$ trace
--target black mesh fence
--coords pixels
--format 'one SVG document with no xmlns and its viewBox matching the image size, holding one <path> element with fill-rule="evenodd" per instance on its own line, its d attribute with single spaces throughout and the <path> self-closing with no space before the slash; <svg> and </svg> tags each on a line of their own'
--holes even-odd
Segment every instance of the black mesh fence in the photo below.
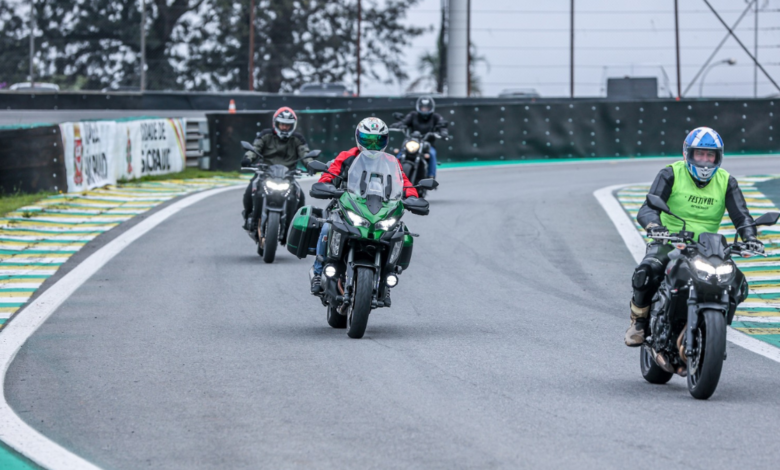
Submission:
<svg viewBox="0 0 780 470">
<path fill-rule="evenodd" d="M 0 193 L 4 195 L 13 194 L 18 192 L 27 193 L 33 193 L 41 191 L 67 191 L 67 186 L 62 141 L 59 126 L 43 126 L 33 128 L 0 130 Z"/>
<path fill-rule="evenodd" d="M 688 101 L 661 100 L 616 102 L 612 101 L 575 101 L 497 104 L 440 105 L 436 110 L 448 120 L 451 140 L 437 143 L 440 162 L 458 162 L 478 160 L 508 160 L 681 155 L 683 140 L 689 131 L 700 126 L 712 127 L 724 137 L 727 154 L 774 153 L 778 151 L 778 133 L 780 100 L 727 100 Z M 308 139 L 311 148 L 323 149 L 322 160 L 328 160 L 338 152 L 354 146 L 354 129 L 361 119 L 368 116 L 377 116 L 389 123 L 393 122 L 392 112 L 409 112 L 409 106 L 365 111 L 344 111 L 300 112 L 299 131 Z M 232 170 L 237 168 L 243 151 L 240 147 L 240 140 L 253 140 L 255 133 L 270 126 L 271 114 L 266 113 L 207 114 L 210 129 L 213 169 Z M 400 134 L 391 134 L 391 147 L 400 145 Z"/>
</svg>

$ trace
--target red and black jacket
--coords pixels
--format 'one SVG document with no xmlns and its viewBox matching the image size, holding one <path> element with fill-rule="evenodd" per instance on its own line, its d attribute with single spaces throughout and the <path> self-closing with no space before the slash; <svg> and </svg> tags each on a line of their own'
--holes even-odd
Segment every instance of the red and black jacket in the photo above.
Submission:
<svg viewBox="0 0 780 470">
<path fill-rule="evenodd" d="M 323 173 L 318 182 L 325 183 L 331 183 L 334 178 L 330 173 L 337 175 L 345 180 L 352 164 L 360 153 L 359 149 L 356 147 L 346 151 L 341 152 L 330 166 L 327 173 Z M 405 197 L 419 197 L 418 193 L 409 180 L 403 170 L 399 161 L 399 166 L 403 180 Z"/>
</svg>

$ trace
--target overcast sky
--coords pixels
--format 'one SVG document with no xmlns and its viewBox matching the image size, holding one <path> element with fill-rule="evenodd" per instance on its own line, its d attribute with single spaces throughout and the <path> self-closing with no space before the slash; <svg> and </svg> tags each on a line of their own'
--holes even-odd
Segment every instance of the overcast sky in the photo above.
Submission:
<svg viewBox="0 0 780 470">
<path fill-rule="evenodd" d="M 569 16 L 570 0 L 480 0 L 472 0 L 471 37 L 480 54 L 485 56 L 489 66 L 480 66 L 478 72 L 485 96 L 495 96 L 506 87 L 534 88 L 543 96 L 569 96 Z M 668 86 L 676 94 L 674 0 L 575 0 L 575 96 L 605 96 L 606 76 L 656 76 L 664 86 L 664 70 L 669 79 Z M 727 32 L 703 0 L 679 0 L 682 86 L 684 90 Z M 738 62 L 732 66 L 720 64 L 707 73 L 704 89 L 704 96 L 753 96 L 754 65 L 735 40 L 729 38 L 711 64 L 731 58 Z M 780 82 L 780 0 L 759 0 L 759 60 L 776 81 Z M 413 78 L 418 75 L 417 58 L 426 51 L 434 49 L 439 22 L 440 0 L 424 0 L 411 10 L 407 21 L 420 26 L 435 25 L 435 30 L 415 40 L 409 54 L 408 73 Z M 745 0 L 709 0 L 728 25 L 734 24 L 748 4 Z M 751 10 L 734 31 L 752 53 L 754 45 L 755 17 Z M 370 82 L 363 85 L 363 94 L 396 94 L 405 91 L 403 86 L 389 86 Z M 780 93 L 759 70 L 758 97 Z M 698 80 L 685 96 L 699 97 Z"/>
</svg>

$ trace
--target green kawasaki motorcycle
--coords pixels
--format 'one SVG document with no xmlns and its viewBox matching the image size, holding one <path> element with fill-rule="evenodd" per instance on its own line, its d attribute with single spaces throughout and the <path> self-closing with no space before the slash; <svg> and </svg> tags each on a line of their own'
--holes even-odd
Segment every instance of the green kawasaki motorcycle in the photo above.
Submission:
<svg viewBox="0 0 780 470">
<path fill-rule="evenodd" d="M 320 199 L 333 199 L 325 210 L 305 205 L 298 211 L 291 226 L 287 244 L 288 250 L 300 258 L 316 254 L 316 248 L 322 226 L 328 224 L 327 253 L 323 261 L 322 289 L 318 295 L 327 310 L 327 322 L 334 328 L 347 328 L 348 337 L 359 338 L 364 336 L 370 312 L 374 309 L 391 306 L 390 289 L 398 284 L 400 274 L 408 268 L 412 253 L 414 235 L 401 220 L 405 210 L 420 215 L 427 215 L 429 211 L 428 201 L 416 198 L 401 199 L 404 192 L 401 170 L 396 158 L 383 152 L 363 152 L 351 164 L 346 183 L 336 174 L 333 183 L 317 183 L 312 186 L 311 196 Z M 417 188 L 432 190 L 439 184 L 433 179 L 421 180 Z M 313 171 L 327 172 L 327 166 L 323 162 L 313 161 L 307 167 Z"/>
</svg>

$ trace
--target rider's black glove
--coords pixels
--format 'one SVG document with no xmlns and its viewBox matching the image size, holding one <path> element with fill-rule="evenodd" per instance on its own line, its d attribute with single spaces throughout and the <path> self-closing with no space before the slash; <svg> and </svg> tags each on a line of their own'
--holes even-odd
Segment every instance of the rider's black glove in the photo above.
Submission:
<svg viewBox="0 0 780 470">
<path fill-rule="evenodd" d="M 655 225 L 657 226 L 649 227 L 646 229 L 648 237 L 652 239 L 660 237 L 669 237 L 670 233 L 666 227 L 661 225 Z"/>
<path fill-rule="evenodd" d="M 251 164 L 251 160 L 247 157 L 244 157 L 241 161 L 241 167 L 250 167 L 252 163 Z"/>
<path fill-rule="evenodd" d="M 744 242 L 745 248 L 749 251 L 760 253 L 764 253 L 765 250 L 762 242 L 755 238 L 751 238 Z"/>
</svg>

